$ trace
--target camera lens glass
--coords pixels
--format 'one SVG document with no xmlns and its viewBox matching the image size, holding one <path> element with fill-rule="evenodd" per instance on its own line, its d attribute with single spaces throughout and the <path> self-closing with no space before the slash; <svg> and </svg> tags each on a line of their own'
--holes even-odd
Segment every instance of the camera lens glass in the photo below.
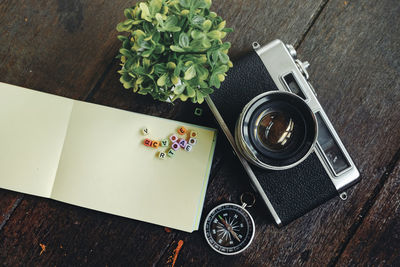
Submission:
<svg viewBox="0 0 400 267">
<path fill-rule="evenodd" d="M 241 129 L 236 129 L 240 136 L 241 148 L 246 147 L 243 150 L 244 154 L 258 163 L 262 162 L 266 166 L 281 168 L 294 165 L 306 157 L 316 140 L 316 122 L 315 117 L 308 105 L 300 98 L 291 93 L 281 92 L 270 92 L 255 100 L 251 101 L 242 114 L 240 124 Z"/>
<path fill-rule="evenodd" d="M 257 133 L 256 138 L 264 147 L 273 151 L 284 150 L 291 142 L 292 133 L 295 125 L 293 118 L 289 115 L 282 112 L 263 112 L 257 120 L 256 125 L 256 129 Z"/>
</svg>

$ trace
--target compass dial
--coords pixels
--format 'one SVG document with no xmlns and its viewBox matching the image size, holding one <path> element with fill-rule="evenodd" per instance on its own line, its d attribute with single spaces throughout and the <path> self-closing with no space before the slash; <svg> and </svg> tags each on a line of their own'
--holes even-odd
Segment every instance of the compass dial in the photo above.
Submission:
<svg viewBox="0 0 400 267">
<path fill-rule="evenodd" d="M 231 255 L 239 253 L 246 249 L 250 244 L 254 236 L 254 222 L 247 210 L 236 204 L 229 203 L 220 205 L 215 208 L 207 215 L 204 227 L 204 231 L 207 242 L 213 249 L 222 254 Z"/>
</svg>

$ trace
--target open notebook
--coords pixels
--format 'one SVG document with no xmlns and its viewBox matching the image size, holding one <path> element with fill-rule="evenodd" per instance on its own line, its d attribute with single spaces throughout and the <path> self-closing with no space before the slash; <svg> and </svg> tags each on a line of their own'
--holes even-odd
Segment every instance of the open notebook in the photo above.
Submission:
<svg viewBox="0 0 400 267">
<path fill-rule="evenodd" d="M 11 190 L 53 199 L 91 209 L 191 232 L 198 229 L 204 199 L 216 140 L 216 130 L 208 128 L 73 100 L 2 83 L 0 85 L 0 187 Z M 198 132 L 197 143 L 189 153 L 180 148 L 173 158 L 158 159 L 156 151 L 163 151 L 163 148 L 154 149 L 143 145 L 144 138 L 161 140 L 176 132 L 180 126 Z M 141 131 L 146 126 L 150 131 L 149 136 L 143 136 Z"/>
</svg>

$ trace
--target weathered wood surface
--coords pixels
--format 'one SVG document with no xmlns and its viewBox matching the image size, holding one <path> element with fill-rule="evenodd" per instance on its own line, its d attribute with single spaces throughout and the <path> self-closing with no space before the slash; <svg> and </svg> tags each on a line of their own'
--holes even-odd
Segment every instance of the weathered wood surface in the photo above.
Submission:
<svg viewBox="0 0 400 267">
<path fill-rule="evenodd" d="M 311 61 L 311 81 L 319 94 L 319 98 L 362 174 L 363 181 L 348 191 L 349 199 L 345 202 L 335 198 L 282 229 L 274 227 L 261 204 L 250 210 L 255 218 L 257 234 L 252 247 L 236 257 L 220 257 L 208 247 L 200 231 L 190 234 L 177 231 L 167 232 L 161 227 L 84 209 L 53 201 L 1 190 L 0 195 L 0 262 L 6 265 L 151 265 L 167 265 L 178 241 L 183 240 L 184 244 L 175 265 L 327 265 L 386 264 L 398 265 L 400 252 L 399 231 L 399 189 L 400 110 L 396 109 L 400 104 L 399 27 L 400 2 L 393 0 L 373 1 L 256 1 L 235 0 L 231 1 L 214 1 L 214 9 L 225 18 L 236 31 L 228 37 L 233 44 L 231 56 L 237 58 L 249 49 L 249 44 L 254 41 L 265 43 L 276 38 L 296 44 L 300 57 Z M 114 29 L 116 22 L 121 19 L 122 9 L 133 2 L 126 1 L 94 1 L 20 2 L 2 1 L 0 8 L 0 81 L 21 85 L 43 91 L 110 106 L 165 117 L 185 120 L 190 119 L 194 108 L 191 104 L 154 104 L 149 98 L 135 95 L 124 90 L 118 81 L 116 54 L 119 46 Z M 237 202 L 240 194 L 249 189 L 247 178 L 224 143 L 220 141 L 207 193 L 203 216 L 215 205 L 228 201 Z M 40 243 L 47 245 L 46 251 L 41 254 Z"/>
<path fill-rule="evenodd" d="M 400 266 L 400 255 L 399 251 L 400 237 L 400 165 L 398 161 L 396 169 L 391 174 L 387 173 L 387 180 L 371 209 L 365 217 L 363 223 L 356 232 L 339 259 L 338 265 L 358 266 L 377 265 Z"/>
</svg>

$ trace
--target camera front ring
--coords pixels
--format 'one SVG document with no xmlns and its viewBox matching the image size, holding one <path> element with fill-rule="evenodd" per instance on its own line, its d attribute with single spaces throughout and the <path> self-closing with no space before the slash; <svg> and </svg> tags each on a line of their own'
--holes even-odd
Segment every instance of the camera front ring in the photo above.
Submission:
<svg viewBox="0 0 400 267">
<path fill-rule="evenodd" d="M 264 169 L 281 170 L 291 168 L 304 161 L 314 148 L 318 134 L 316 117 L 308 105 L 299 97 L 292 93 L 280 91 L 270 91 L 259 95 L 252 99 L 244 108 L 237 122 L 235 132 L 235 140 L 240 152 L 248 161 L 257 166 Z"/>
</svg>

